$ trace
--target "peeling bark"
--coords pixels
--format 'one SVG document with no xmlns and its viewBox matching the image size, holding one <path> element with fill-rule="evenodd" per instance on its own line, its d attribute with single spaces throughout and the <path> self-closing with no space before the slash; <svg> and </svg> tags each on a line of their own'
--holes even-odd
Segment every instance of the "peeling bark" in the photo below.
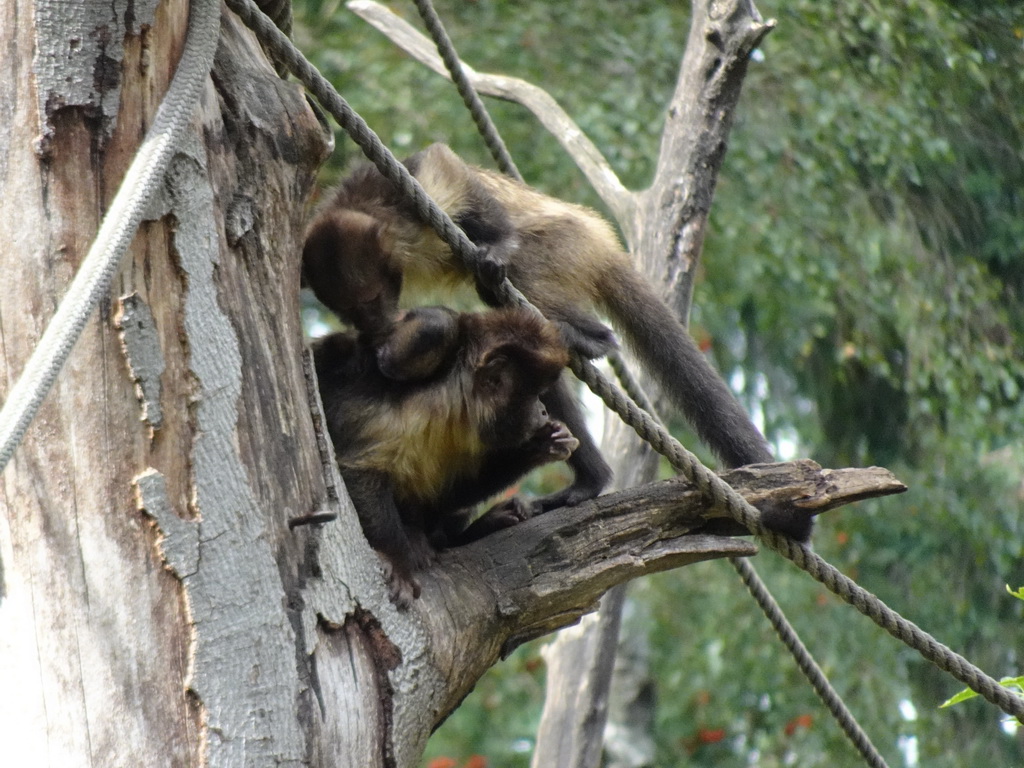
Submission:
<svg viewBox="0 0 1024 768">
<path fill-rule="evenodd" d="M 307 511 L 316 505 L 319 462 L 300 447 L 314 442 L 302 380 L 297 257 L 305 203 L 327 144 L 298 87 L 280 82 L 249 34 L 225 14 L 216 70 L 195 117 L 193 137 L 174 161 L 165 196 L 144 225 L 107 301 L 97 310 L 21 447 L 0 480 L 0 544 L 4 594 L 0 607 L 0 674 L 7 683 L 0 705 L 7 740 L 4 754 L 50 765 L 306 764 L 310 733 L 300 723 L 298 703 L 308 696 L 286 595 L 297 583 L 302 551 L 287 527 L 285 509 Z M 6 82 L 18 85 L 1 151 L 3 198 L 19 202 L 0 213 L 0 235 L 14 247 L 0 254 L 6 287 L 0 307 L 0 392 L 8 392 L 85 252 L 176 67 L 186 28 L 188 3 L 38 3 L 5 4 L 0 64 Z M 229 247 L 225 233 L 224 200 L 245 197 L 257 213 Z"/>
<path fill-rule="evenodd" d="M 145 48 L 147 34 L 156 20 L 157 0 L 130 1 L 126 0 L 86 0 L 85 2 L 65 3 L 34 3 L 35 52 L 32 67 L 36 88 L 37 108 L 42 130 L 35 146 L 41 157 L 49 156 L 50 143 L 57 134 L 59 112 L 73 111 L 91 123 L 95 149 L 102 150 L 112 134 L 121 110 L 122 76 L 126 64 L 134 58 L 130 49 L 136 45 Z"/>
<path fill-rule="evenodd" d="M 163 418 L 161 404 L 161 379 L 165 366 L 152 313 L 147 303 L 135 292 L 119 299 L 120 310 L 115 319 L 115 324 L 120 332 L 124 355 L 136 387 L 136 393 L 142 408 L 141 419 L 154 430 L 162 425 Z"/>
</svg>

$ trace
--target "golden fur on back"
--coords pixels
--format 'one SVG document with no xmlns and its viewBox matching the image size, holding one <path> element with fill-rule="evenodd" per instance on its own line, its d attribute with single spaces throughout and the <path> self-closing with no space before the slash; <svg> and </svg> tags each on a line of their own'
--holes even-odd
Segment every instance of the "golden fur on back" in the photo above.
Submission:
<svg viewBox="0 0 1024 768">
<path fill-rule="evenodd" d="M 394 239 L 395 247 L 393 253 L 401 262 L 407 282 L 449 288 L 464 279 L 464 272 L 459 261 L 455 258 L 449 246 L 440 239 L 431 227 L 407 220 L 392 226 L 403 226 L 402 234 Z M 445 145 L 433 145 L 425 151 L 421 169 L 416 178 L 424 189 L 449 216 L 456 217 L 462 212 L 467 196 L 467 177 L 444 153 L 434 149 L 441 146 L 450 153 Z M 440 281 L 444 286 L 436 286 Z"/>
<path fill-rule="evenodd" d="M 498 173 L 466 164 L 444 144 L 434 144 L 424 150 L 417 178 L 427 193 L 453 218 L 462 213 L 467 201 L 467 169 L 505 209 L 520 239 L 515 260 L 509 266 L 509 277 L 541 309 L 564 303 L 564 283 L 571 279 L 574 293 L 593 304 L 601 300 L 600 279 L 607 270 L 630 265 L 630 256 L 619 247 L 615 232 L 603 218 L 589 208 L 553 198 Z M 468 278 L 461 262 L 431 228 L 420 225 L 422 230 L 409 240 L 410 247 L 402 249 L 401 258 L 409 282 L 414 285 L 443 283 L 447 288 Z"/>
</svg>

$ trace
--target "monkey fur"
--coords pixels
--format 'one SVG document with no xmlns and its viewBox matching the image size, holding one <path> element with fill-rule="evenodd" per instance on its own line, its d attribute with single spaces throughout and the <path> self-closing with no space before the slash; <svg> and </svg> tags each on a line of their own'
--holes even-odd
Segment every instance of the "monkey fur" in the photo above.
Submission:
<svg viewBox="0 0 1024 768">
<path fill-rule="evenodd" d="M 478 313 L 457 313 L 437 306 L 401 312 L 384 333 L 343 332 L 330 335 L 314 343 L 314 358 L 327 424 L 342 473 L 369 543 L 384 556 L 392 600 L 406 608 L 421 591 L 415 573 L 430 563 L 436 546 L 463 544 L 527 518 L 531 508 L 515 499 L 499 503 L 466 528 L 468 509 L 512 485 L 535 466 L 567 459 L 579 443 L 562 423 L 549 417 L 538 396 L 556 381 L 569 356 L 554 326 L 531 313 L 511 308 Z"/>
<path fill-rule="evenodd" d="M 615 347 L 615 335 L 595 316 L 595 308 L 606 312 L 673 404 L 679 408 L 701 438 L 727 467 L 775 461 L 767 442 L 677 318 L 630 261 L 609 224 L 592 210 L 549 197 L 505 176 L 467 164 L 443 144 L 434 144 L 404 162 L 426 191 L 484 252 L 483 261 L 488 272 L 506 275 L 560 330 L 568 346 L 589 358 L 602 356 Z M 371 165 L 353 172 L 318 212 L 309 227 L 303 255 L 305 277 L 322 303 L 359 328 L 371 325 L 395 312 L 403 284 L 417 288 L 474 281 L 483 301 L 494 304 L 494 299 L 428 225 L 420 220 L 409 201 Z M 569 463 L 576 476 L 571 486 L 540 501 L 544 509 L 578 502 L 600 494 L 612 474 L 589 434 L 567 382 L 562 380 L 545 395 L 546 407 L 581 440 Z M 810 537 L 810 523 L 777 526 L 801 541 Z"/>
</svg>

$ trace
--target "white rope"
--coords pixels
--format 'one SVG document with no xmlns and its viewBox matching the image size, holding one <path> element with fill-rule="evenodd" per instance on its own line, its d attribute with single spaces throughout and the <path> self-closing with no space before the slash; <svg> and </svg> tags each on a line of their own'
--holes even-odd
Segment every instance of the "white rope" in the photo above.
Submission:
<svg viewBox="0 0 1024 768">
<path fill-rule="evenodd" d="M 87 255 L 40 341 L 0 410 L 0 473 L 5 468 L 96 306 L 108 290 L 111 282 L 152 198 L 162 185 L 167 167 L 191 117 L 212 66 L 220 31 L 220 0 L 192 0 L 187 38 L 176 72 L 151 127 L 133 160 Z"/>
</svg>

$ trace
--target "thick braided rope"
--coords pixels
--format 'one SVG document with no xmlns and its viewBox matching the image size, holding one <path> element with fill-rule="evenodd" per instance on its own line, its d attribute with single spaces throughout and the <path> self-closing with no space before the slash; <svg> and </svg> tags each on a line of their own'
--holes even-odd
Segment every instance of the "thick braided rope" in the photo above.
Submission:
<svg viewBox="0 0 1024 768">
<path fill-rule="evenodd" d="M 659 417 L 650 398 L 635 377 L 622 356 L 619 352 L 615 351 L 605 357 L 625 393 L 638 407 L 642 409 L 663 427 L 663 423 Z"/>
<path fill-rule="evenodd" d="M 652 418 L 615 387 L 588 361 L 574 360 L 572 370 L 596 392 L 609 407 L 664 456 L 714 504 L 757 536 L 761 542 L 788 559 L 895 637 L 917 651 L 924 657 L 1006 712 L 1024 722 L 1024 698 L 1003 687 L 994 679 L 887 606 L 883 601 L 851 580 L 806 547 L 763 526 L 758 511 L 716 475 L 703 466 L 697 458 L 654 422 Z"/>
<path fill-rule="evenodd" d="M 802 672 L 811 684 L 818 696 L 854 746 L 859 751 L 866 763 L 874 768 L 888 768 L 887 764 L 870 739 L 850 712 L 794 629 L 750 562 L 743 558 L 730 557 L 729 560 L 772 625 L 781 641 L 790 651 Z"/>
<path fill-rule="evenodd" d="M 758 511 L 716 475 L 711 472 L 597 370 L 592 363 L 574 356 L 570 364 L 571 370 L 598 395 L 644 439 L 663 455 L 715 505 L 743 525 L 768 546 L 811 574 L 815 579 L 932 662 L 1005 711 L 1024 721 L 1024 698 L 1014 695 L 965 659 L 939 643 L 839 572 L 808 549 L 762 526 Z M 440 237 L 471 266 L 477 249 L 447 215 L 432 202 L 417 182 L 391 154 L 364 121 L 276 27 L 248 0 L 224 0 L 254 32 L 262 42 L 273 49 L 293 73 L 334 117 L 386 177 L 406 191 L 424 221 L 434 227 Z M 508 292 L 501 298 L 536 311 L 521 293 L 505 280 L 502 287 Z"/>
<path fill-rule="evenodd" d="M 745 558 L 729 557 L 729 561 L 744 582 L 755 601 L 772 625 L 780 639 L 794 658 L 799 668 L 844 733 L 868 764 L 874 768 L 888 768 L 883 758 L 819 666 L 811 653 L 804 644 L 752 564 Z M 652 402 L 619 355 L 609 361 L 627 396 L 660 424 Z"/>
<path fill-rule="evenodd" d="M 780 639 L 794 658 L 799 668 L 846 736 L 868 764 L 874 768 L 889 768 L 884 760 L 843 700 L 806 647 L 750 561 L 744 558 L 729 557 L 729 561 L 745 584 L 759 607 L 772 625 Z M 619 355 L 610 363 L 628 397 L 660 424 L 657 414 L 648 396 Z"/>
<path fill-rule="evenodd" d="M 520 181 L 523 179 L 495 125 L 482 101 L 466 75 L 454 46 L 430 0 L 415 0 L 415 4 L 461 97 L 493 157 L 502 172 Z"/>
<path fill-rule="evenodd" d="M 192 0 L 187 38 L 179 66 L 150 128 L 105 216 L 95 239 L 59 306 L 16 383 L 11 389 L 0 413 L 0 472 L 7 465 L 96 306 L 109 289 L 110 284 L 151 200 L 163 183 L 164 175 L 179 141 L 193 113 L 203 86 L 212 67 L 220 29 L 220 5 L 218 0 Z"/>
</svg>

